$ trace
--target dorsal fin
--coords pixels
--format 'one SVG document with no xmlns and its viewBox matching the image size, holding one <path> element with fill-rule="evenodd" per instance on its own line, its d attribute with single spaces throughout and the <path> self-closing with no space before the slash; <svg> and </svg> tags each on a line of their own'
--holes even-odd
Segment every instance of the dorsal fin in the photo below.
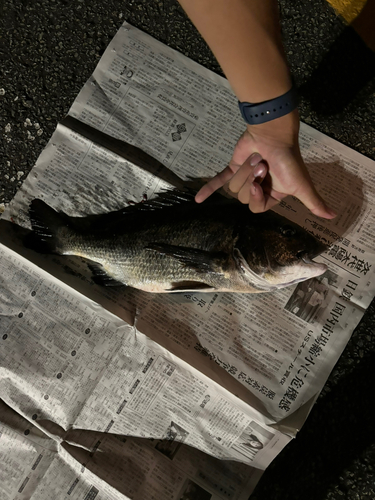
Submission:
<svg viewBox="0 0 375 500">
<path fill-rule="evenodd" d="M 143 201 L 127 207 L 121 210 L 122 213 L 132 213 L 142 211 L 154 211 L 166 208 L 181 206 L 190 203 L 195 203 L 196 190 L 188 187 L 183 189 L 173 188 L 167 189 L 156 194 L 155 197 L 149 200 Z M 213 193 L 208 199 L 204 201 L 204 204 L 214 204 L 226 200 L 230 202 L 235 200 L 229 199 L 218 193 Z"/>
<path fill-rule="evenodd" d="M 170 189 L 157 193 L 155 197 L 150 200 L 144 201 L 130 206 L 123 209 L 124 214 L 125 212 L 131 213 L 134 211 L 152 211 L 174 206 L 181 205 L 194 202 L 194 199 L 196 192 L 188 188 L 186 190 Z"/>
</svg>

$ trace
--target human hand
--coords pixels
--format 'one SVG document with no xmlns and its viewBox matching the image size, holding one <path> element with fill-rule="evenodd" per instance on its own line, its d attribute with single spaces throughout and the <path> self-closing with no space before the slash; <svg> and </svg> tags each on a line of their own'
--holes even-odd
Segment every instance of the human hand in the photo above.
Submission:
<svg viewBox="0 0 375 500">
<path fill-rule="evenodd" d="M 291 113 L 275 120 L 259 125 L 249 125 L 235 147 L 232 158 L 228 166 L 200 189 L 195 198 L 198 203 L 202 202 L 215 191 L 227 184 L 231 192 L 236 194 L 240 202 L 247 204 L 252 212 L 263 212 L 275 205 L 288 195 L 292 195 L 298 198 L 314 215 L 329 219 L 334 218 L 337 214 L 328 207 L 323 199 L 317 192 L 301 156 L 298 141 L 299 122 L 298 111 L 296 110 Z"/>
</svg>

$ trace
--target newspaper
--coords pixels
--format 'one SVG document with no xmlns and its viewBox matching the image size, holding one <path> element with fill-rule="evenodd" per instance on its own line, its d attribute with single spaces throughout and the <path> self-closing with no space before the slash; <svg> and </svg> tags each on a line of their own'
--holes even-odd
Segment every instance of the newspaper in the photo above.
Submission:
<svg viewBox="0 0 375 500">
<path fill-rule="evenodd" d="M 192 178 L 207 178 L 226 167 L 235 143 L 244 128 L 235 97 L 227 81 L 124 22 L 76 100 L 2 218 L 0 241 L 1 406 L 0 441 L 2 499 L 86 498 L 247 499 L 265 469 L 302 426 L 323 385 L 374 294 L 374 162 L 303 124 L 300 136 L 302 153 L 318 189 L 340 215 L 330 222 L 314 216 L 296 199 L 287 198 L 275 209 L 329 245 L 327 252 L 316 259 L 328 265 L 328 271 L 321 277 L 269 294 L 192 293 L 152 294 L 128 288 L 103 288 L 93 283 L 87 264 L 80 258 L 38 254 L 24 247 L 23 238 L 30 228 L 28 208 L 31 199 L 41 198 L 58 211 L 77 216 L 106 213 L 153 196 L 164 188 L 181 187 Z"/>
</svg>

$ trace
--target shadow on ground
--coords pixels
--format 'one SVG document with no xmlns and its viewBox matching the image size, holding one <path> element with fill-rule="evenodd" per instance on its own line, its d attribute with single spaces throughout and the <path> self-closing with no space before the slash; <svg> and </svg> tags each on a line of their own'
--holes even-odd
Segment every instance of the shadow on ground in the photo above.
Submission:
<svg viewBox="0 0 375 500">
<path fill-rule="evenodd" d="M 308 81 L 299 88 L 299 93 L 310 101 L 314 111 L 322 115 L 334 115 L 339 113 L 356 98 L 357 94 L 375 77 L 375 53 L 370 50 L 352 27 L 348 26 L 334 42 L 320 64 L 312 74 Z"/>
</svg>

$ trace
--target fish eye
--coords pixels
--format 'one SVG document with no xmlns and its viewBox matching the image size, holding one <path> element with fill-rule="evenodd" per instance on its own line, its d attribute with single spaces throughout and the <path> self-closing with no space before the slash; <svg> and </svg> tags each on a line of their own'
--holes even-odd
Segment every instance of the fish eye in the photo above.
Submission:
<svg viewBox="0 0 375 500">
<path fill-rule="evenodd" d="M 296 230 L 292 227 L 290 225 L 286 225 L 281 227 L 280 226 L 280 231 L 283 236 L 287 237 L 291 237 L 295 235 L 296 234 Z"/>
</svg>

